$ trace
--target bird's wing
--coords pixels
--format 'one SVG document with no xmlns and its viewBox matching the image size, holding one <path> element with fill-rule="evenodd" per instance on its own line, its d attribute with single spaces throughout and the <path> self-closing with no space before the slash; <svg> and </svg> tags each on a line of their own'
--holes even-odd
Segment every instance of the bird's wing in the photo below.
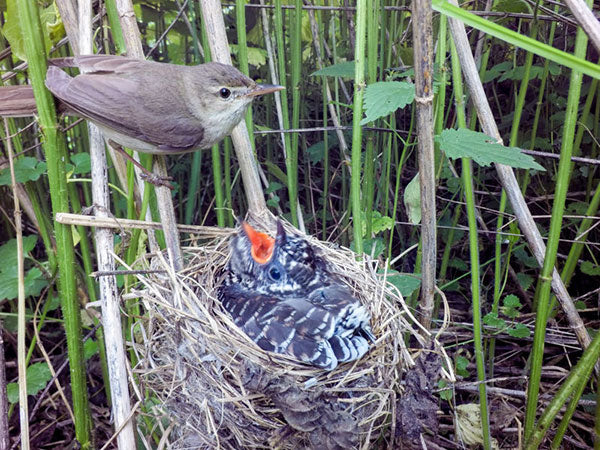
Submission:
<svg viewBox="0 0 600 450">
<path fill-rule="evenodd" d="M 311 292 L 308 299 L 312 303 L 331 313 L 335 319 L 335 328 L 334 335 L 343 336 L 347 337 L 356 332 L 363 334 L 365 338 L 374 343 L 375 339 L 370 327 L 370 315 L 368 311 L 347 287 L 336 282 L 319 288 Z"/>
<path fill-rule="evenodd" d="M 328 312 L 311 304 L 305 300 L 299 298 L 282 300 L 272 296 L 248 292 L 238 286 L 227 286 L 222 288 L 220 296 L 224 307 L 228 310 L 237 325 L 258 345 L 264 350 L 289 354 L 297 359 L 331 371 L 338 364 L 328 339 L 333 335 L 335 324 L 333 316 Z"/>
<path fill-rule="evenodd" d="M 72 109 L 75 113 L 125 135 L 156 146 L 166 152 L 183 152 L 193 149 L 199 145 L 203 136 L 203 130 L 197 120 L 185 111 L 175 111 L 163 102 L 158 101 L 152 93 L 152 88 L 147 86 L 141 95 L 139 83 L 135 79 L 120 75 L 127 65 L 139 64 L 139 61 L 124 58 L 118 61 L 109 58 L 103 61 L 95 61 L 96 73 L 82 74 L 72 78 L 58 67 L 50 66 L 47 73 L 46 85 L 53 94 Z"/>
</svg>

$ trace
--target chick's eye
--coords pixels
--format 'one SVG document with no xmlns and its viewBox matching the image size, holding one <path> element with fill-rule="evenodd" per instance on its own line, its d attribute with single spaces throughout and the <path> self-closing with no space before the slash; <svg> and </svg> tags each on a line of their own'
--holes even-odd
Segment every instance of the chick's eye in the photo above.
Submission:
<svg viewBox="0 0 600 450">
<path fill-rule="evenodd" d="M 219 92 L 221 98 L 226 99 L 230 97 L 231 93 L 231 92 L 229 89 L 225 88 L 221 88 Z"/>
<path fill-rule="evenodd" d="M 268 274 L 270 278 L 274 281 L 276 281 L 280 280 L 281 276 L 281 272 L 276 267 L 272 267 L 269 271 Z"/>
</svg>

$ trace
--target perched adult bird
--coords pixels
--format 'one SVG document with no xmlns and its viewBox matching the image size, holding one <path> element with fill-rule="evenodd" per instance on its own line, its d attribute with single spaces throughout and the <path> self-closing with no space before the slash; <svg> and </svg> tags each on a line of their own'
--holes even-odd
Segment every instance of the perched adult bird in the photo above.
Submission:
<svg viewBox="0 0 600 450">
<path fill-rule="evenodd" d="M 353 361 L 363 356 L 369 350 L 369 342 L 375 340 L 369 324 L 370 316 L 367 310 L 343 283 L 327 270 L 325 261 L 317 254 L 307 240 L 299 236 L 287 234 L 278 220 L 276 238 L 271 237 L 254 229 L 246 221 L 242 225 L 242 229 L 231 241 L 231 257 L 224 282 L 219 289 L 218 296 L 224 307 L 231 315 L 236 325 L 264 350 L 287 354 L 301 361 L 332 371 L 340 362 Z"/>
<path fill-rule="evenodd" d="M 46 85 L 57 99 L 62 110 L 67 113 L 85 118 L 96 124 L 107 138 L 118 144 L 141 152 L 166 155 L 183 153 L 210 147 L 225 137 L 241 121 L 248 106 L 255 97 L 284 89 L 280 86 L 258 84 L 232 66 L 216 63 L 208 63 L 195 66 L 186 66 L 134 59 L 112 55 L 88 55 L 51 60 L 46 77 Z M 35 100 L 30 86 L 15 86 L 0 89 L 0 116 L 27 116 L 35 113 Z M 72 77 L 58 67 L 78 67 L 83 73 Z"/>
</svg>

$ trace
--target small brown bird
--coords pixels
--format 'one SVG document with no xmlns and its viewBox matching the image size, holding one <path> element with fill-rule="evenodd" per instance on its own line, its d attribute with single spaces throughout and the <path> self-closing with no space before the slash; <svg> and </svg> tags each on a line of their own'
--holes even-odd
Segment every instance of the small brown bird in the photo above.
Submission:
<svg viewBox="0 0 600 450">
<path fill-rule="evenodd" d="M 326 262 L 318 254 L 305 238 L 285 233 L 282 224 L 278 222 L 276 238 L 272 238 L 244 223 L 241 231 L 233 239 L 231 245 L 232 252 L 225 279 L 218 292 L 220 300 L 235 322 L 258 346 L 265 350 L 289 355 L 300 361 L 331 371 L 340 363 L 359 359 L 369 350 L 369 342 L 375 341 L 369 322 L 371 315 L 345 284 L 328 270 Z"/>
<path fill-rule="evenodd" d="M 62 110 L 67 113 L 85 118 L 96 124 L 107 138 L 122 146 L 142 152 L 165 155 L 189 152 L 210 147 L 225 137 L 241 121 L 248 106 L 257 96 L 275 92 L 285 88 L 279 86 L 258 84 L 232 66 L 216 63 L 208 63 L 195 66 L 186 66 L 133 59 L 114 55 L 90 55 L 51 60 L 47 73 L 46 85 L 58 100 Z M 35 103 L 30 85 L 0 88 L 0 116 L 25 116 L 35 114 Z M 72 77 L 58 67 L 76 67 L 81 69 L 82 74 Z"/>
</svg>

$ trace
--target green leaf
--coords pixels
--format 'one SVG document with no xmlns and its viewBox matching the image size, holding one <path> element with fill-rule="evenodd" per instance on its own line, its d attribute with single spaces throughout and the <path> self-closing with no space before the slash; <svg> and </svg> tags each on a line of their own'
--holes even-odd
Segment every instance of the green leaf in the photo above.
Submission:
<svg viewBox="0 0 600 450">
<path fill-rule="evenodd" d="M 385 82 L 377 82 L 367 86 L 364 96 L 364 107 L 366 116 L 359 124 L 364 125 L 377 119 L 386 116 L 400 108 L 404 108 L 407 105 L 413 102 L 415 95 L 415 89 L 414 84 L 406 82 L 394 81 L 389 81 Z"/>
<path fill-rule="evenodd" d="M 396 271 L 388 271 L 386 280 L 394 286 L 399 290 L 403 297 L 407 297 L 420 287 L 422 281 L 418 277 L 412 274 L 400 273 Z M 383 274 L 383 271 L 378 272 Z"/>
<path fill-rule="evenodd" d="M 436 140 L 449 158 L 471 158 L 481 166 L 488 166 L 492 163 L 498 163 L 507 165 L 515 168 L 532 169 L 543 171 L 546 170 L 540 165 L 529 155 L 523 154 L 519 148 L 515 147 L 506 147 L 495 142 L 494 139 L 482 133 L 462 128 L 457 130 L 453 129 L 446 129 L 438 136 L 436 136 Z"/>
<path fill-rule="evenodd" d="M 520 272 L 518 273 L 517 274 L 517 279 L 522 289 L 526 291 L 527 290 L 532 286 L 534 280 L 533 277 L 525 273 L 521 272 Z"/>
<path fill-rule="evenodd" d="M 88 339 L 88 340 L 84 342 L 84 357 L 86 361 L 90 359 L 93 356 L 98 353 L 99 350 L 97 341 L 96 341 L 92 339 Z"/>
<path fill-rule="evenodd" d="M 343 62 L 326 67 L 312 73 L 311 76 L 336 76 L 350 78 L 354 78 L 355 66 L 354 61 L 346 61 L 348 62 Z"/>
<path fill-rule="evenodd" d="M 484 324 L 490 327 L 496 328 L 498 329 L 502 329 L 506 328 L 506 321 L 498 317 L 496 313 L 490 312 L 483 317 L 483 320 Z"/>
<path fill-rule="evenodd" d="M 530 336 L 531 332 L 528 327 L 522 324 L 518 323 L 514 327 L 507 330 L 507 333 L 511 336 L 517 338 L 526 338 Z"/>
<path fill-rule="evenodd" d="M 73 169 L 73 174 L 78 175 L 87 174 L 91 172 L 91 165 L 90 154 L 86 152 L 82 152 L 80 153 L 72 154 L 70 158 L 74 166 Z"/>
<path fill-rule="evenodd" d="M 36 181 L 40 176 L 46 172 L 47 166 L 45 162 L 42 162 L 33 157 L 24 157 L 16 160 L 14 166 L 16 183 L 24 183 L 30 181 Z M 10 185 L 11 183 L 10 168 L 6 167 L 4 170 L 0 171 L 0 185 Z"/>
<path fill-rule="evenodd" d="M 415 224 L 419 224 L 421 220 L 420 190 L 419 174 L 417 173 L 405 188 L 404 193 L 403 199 L 406 211 L 409 219 L 411 223 Z"/>
<path fill-rule="evenodd" d="M 0 272 L 6 269 L 14 269 L 17 265 L 17 242 L 15 238 L 0 246 L 0 260 L 3 263 L 0 267 Z M 23 251 L 25 255 L 32 251 L 36 244 L 38 239 L 37 235 L 31 235 L 23 237 Z"/>
<path fill-rule="evenodd" d="M 440 398 L 449 402 L 450 401 L 452 400 L 452 390 L 448 388 L 449 389 L 445 389 L 448 385 L 448 384 L 445 380 L 441 379 L 438 382 L 438 388 L 440 389 L 439 394 Z"/>
<path fill-rule="evenodd" d="M 458 269 L 465 272 L 469 270 L 469 267 L 466 262 L 461 259 L 455 258 L 454 258 L 449 261 L 449 265 L 450 267 Z"/>
<path fill-rule="evenodd" d="M 309 157 L 310 163 L 314 165 L 324 160 L 325 152 L 325 141 L 320 141 L 308 147 L 306 151 Z M 327 141 L 328 149 L 336 147 L 339 145 L 337 134 L 329 132 Z"/>
<path fill-rule="evenodd" d="M 34 395 L 46 387 L 47 383 L 52 379 L 52 375 L 48 366 L 44 361 L 30 365 L 26 370 L 27 388 L 27 395 Z M 9 402 L 16 403 L 19 401 L 18 388 L 18 383 L 9 383 L 7 386 L 7 394 Z"/>
<path fill-rule="evenodd" d="M 511 295 L 507 295 L 503 300 L 503 304 L 505 307 L 516 308 L 521 308 L 522 306 L 518 297 L 512 294 Z"/>
<path fill-rule="evenodd" d="M 10 44 L 13 55 L 20 60 L 27 61 L 24 44 L 24 39 L 20 23 L 20 9 L 18 5 L 18 0 L 7 0 L 6 21 L 2 31 L 5 37 Z M 64 27 L 60 19 L 54 2 L 46 8 L 40 10 L 40 19 L 43 27 L 44 39 L 44 43 L 47 54 L 53 44 L 58 42 L 64 35 Z"/>
<path fill-rule="evenodd" d="M 17 267 L 13 266 L 10 268 L 5 268 L 5 270 L 0 273 L 0 300 L 17 298 L 18 294 L 18 280 Z M 25 295 L 30 296 L 37 297 L 48 284 L 46 280 L 44 279 L 40 270 L 36 267 L 34 267 L 25 274 L 24 285 L 25 283 Z"/>
<path fill-rule="evenodd" d="M 499 0 L 493 5 L 492 10 L 494 11 L 516 13 L 523 13 L 530 14 L 532 13 L 531 6 L 523 0 Z"/>
<path fill-rule="evenodd" d="M 470 373 L 467 369 L 469 362 L 469 360 L 463 356 L 458 356 L 456 359 L 455 365 L 457 374 L 463 377 L 467 377 L 471 374 Z"/>
<path fill-rule="evenodd" d="M 284 187 L 285 186 L 280 183 L 275 181 L 271 181 L 265 191 L 266 194 L 270 194 Z"/>
<path fill-rule="evenodd" d="M 589 261 L 583 261 L 580 266 L 581 271 L 585 274 L 588 275 L 592 276 L 596 276 L 600 275 L 600 266 L 596 265 Z"/>
<path fill-rule="evenodd" d="M 274 195 L 268 199 L 266 203 L 268 204 L 266 205 L 273 208 L 277 208 L 279 206 L 280 198 L 279 196 L 275 195 Z"/>
<path fill-rule="evenodd" d="M 385 250 L 385 246 L 382 238 L 379 237 L 371 239 L 363 239 L 363 249 L 364 253 L 375 258 L 379 257 Z M 356 251 L 352 247 L 354 240 L 351 244 L 351 250 Z"/>
<path fill-rule="evenodd" d="M 521 247 L 514 250 L 514 254 L 516 258 L 528 268 L 533 268 L 537 269 L 540 267 L 535 257 L 526 252 L 525 247 Z"/>
<path fill-rule="evenodd" d="M 392 229 L 394 225 L 394 220 L 390 217 L 386 216 L 382 216 L 378 211 L 372 211 L 372 232 L 375 234 Z"/>
</svg>

